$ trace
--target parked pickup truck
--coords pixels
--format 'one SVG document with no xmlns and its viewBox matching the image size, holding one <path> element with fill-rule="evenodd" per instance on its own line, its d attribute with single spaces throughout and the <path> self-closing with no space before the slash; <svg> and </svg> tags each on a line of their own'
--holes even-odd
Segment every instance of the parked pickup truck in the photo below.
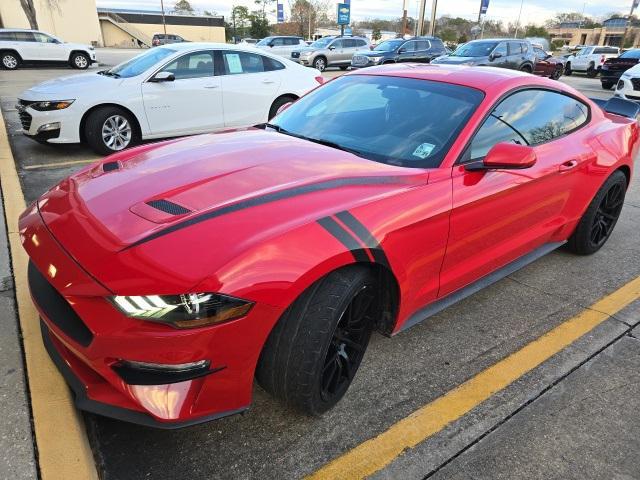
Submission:
<svg viewBox="0 0 640 480">
<path fill-rule="evenodd" d="M 618 47 L 598 46 L 586 46 L 567 58 L 564 74 L 568 76 L 575 72 L 585 72 L 588 77 L 594 77 L 599 73 L 602 66 L 607 59 L 617 57 L 620 53 Z"/>
</svg>

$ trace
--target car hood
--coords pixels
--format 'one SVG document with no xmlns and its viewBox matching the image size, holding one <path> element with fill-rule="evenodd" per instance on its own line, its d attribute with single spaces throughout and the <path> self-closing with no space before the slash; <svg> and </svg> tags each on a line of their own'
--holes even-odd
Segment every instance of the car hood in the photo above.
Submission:
<svg viewBox="0 0 640 480">
<path fill-rule="evenodd" d="M 140 258 L 145 249 L 158 249 L 159 255 L 168 255 L 169 250 L 180 246 L 191 249 L 195 237 L 222 235 L 216 243 L 218 252 L 205 251 L 199 261 L 206 264 L 206 255 L 214 255 L 216 261 L 222 261 L 235 250 L 265 236 L 265 226 L 260 223 L 272 217 L 279 217 L 268 227 L 269 235 L 275 235 L 374 197 L 409 185 L 409 178 L 418 175 L 419 170 L 391 166 L 363 159 L 352 154 L 271 131 L 249 129 L 217 134 L 204 135 L 139 147 L 133 151 L 116 154 L 67 178 L 40 198 L 38 206 L 42 218 L 49 230 L 67 252 L 97 278 L 107 279 L 114 255 L 127 254 L 132 259 Z M 202 268 L 197 262 L 189 268 L 190 274 Z"/>
<path fill-rule="evenodd" d="M 117 88 L 124 80 L 98 74 L 94 72 L 90 73 L 84 73 L 61 77 L 46 81 L 36 85 L 22 92 L 18 97 L 25 100 L 36 100 L 49 99 L 53 97 L 58 100 L 73 98 L 77 98 L 79 93 L 90 92 L 100 92 L 105 90 L 103 89 Z"/>
</svg>

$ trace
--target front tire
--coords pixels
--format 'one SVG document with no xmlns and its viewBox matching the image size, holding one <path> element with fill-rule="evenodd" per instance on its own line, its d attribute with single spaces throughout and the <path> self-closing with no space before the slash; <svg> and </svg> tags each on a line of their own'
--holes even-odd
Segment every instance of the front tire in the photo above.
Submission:
<svg viewBox="0 0 640 480">
<path fill-rule="evenodd" d="M 627 180 L 625 174 L 618 170 L 611 175 L 597 192 L 569 240 L 567 246 L 571 252 L 581 255 L 589 255 L 598 251 L 608 240 L 617 222 L 623 206 L 627 185 Z"/>
<path fill-rule="evenodd" d="M 296 98 L 289 96 L 284 96 L 276 99 L 270 108 L 269 115 L 268 119 L 270 120 L 277 115 L 281 107 L 282 107 L 288 103 L 295 102 Z"/>
<path fill-rule="evenodd" d="M 12 52 L 1 52 L 1 63 L 3 68 L 7 70 L 15 70 L 19 67 L 20 63 L 20 57 L 16 53 Z"/>
<path fill-rule="evenodd" d="M 561 64 L 558 64 L 555 69 L 550 78 L 553 80 L 557 80 L 561 77 L 563 72 L 563 68 Z"/>
<path fill-rule="evenodd" d="M 529 65 L 524 65 L 520 67 L 520 71 L 527 73 L 532 73 L 533 70 L 531 66 Z"/>
<path fill-rule="evenodd" d="M 614 85 L 614 82 L 606 81 L 601 81 L 602 88 L 606 90 L 610 90 Z"/>
<path fill-rule="evenodd" d="M 86 54 L 80 53 L 73 53 L 70 58 L 70 65 L 74 68 L 83 70 L 88 68 L 90 64 L 90 59 Z"/>
<path fill-rule="evenodd" d="M 571 63 L 569 62 L 565 65 L 564 74 L 566 76 L 571 76 L 573 72 L 572 73 L 571 67 Z"/>
<path fill-rule="evenodd" d="M 313 65 L 318 71 L 322 72 L 326 69 L 327 65 L 327 60 L 323 57 L 318 57 L 313 61 Z"/>
<path fill-rule="evenodd" d="M 120 108 L 107 106 L 99 108 L 91 113 L 85 122 L 84 131 L 85 138 L 88 144 L 93 151 L 101 155 L 107 155 L 117 152 L 134 145 L 139 142 L 139 134 L 136 127 L 136 123 L 129 113 Z"/>
<path fill-rule="evenodd" d="M 332 272 L 309 287 L 285 312 L 272 331 L 262 351 L 256 372 L 257 382 L 269 393 L 291 407 L 310 415 L 318 415 L 330 409 L 343 397 L 352 381 L 365 352 L 378 312 L 375 277 L 369 269 L 358 265 L 354 265 Z"/>
<path fill-rule="evenodd" d="M 594 66 L 593 64 L 590 64 L 586 72 L 586 76 L 590 78 L 593 78 L 597 76 L 598 72 Z"/>
</svg>

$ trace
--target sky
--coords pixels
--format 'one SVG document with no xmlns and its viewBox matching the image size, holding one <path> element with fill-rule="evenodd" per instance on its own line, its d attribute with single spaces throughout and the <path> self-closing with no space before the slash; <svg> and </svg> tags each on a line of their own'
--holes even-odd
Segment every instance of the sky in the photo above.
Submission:
<svg viewBox="0 0 640 480">
<path fill-rule="evenodd" d="M 602 0 L 598 1 L 568 0 L 523 0 L 521 23 L 531 23 L 542 24 L 559 12 L 585 12 L 587 16 L 601 17 L 613 12 L 628 14 L 633 0 Z M 402 14 L 402 0 L 351 0 L 352 19 L 357 20 L 368 18 L 399 18 Z M 472 20 L 477 18 L 480 0 L 438 0 L 438 16 L 445 15 L 458 16 Z M 490 0 L 489 7 L 486 18 L 506 22 L 515 22 L 519 14 L 521 0 Z M 232 5 L 243 5 L 254 8 L 254 0 L 189 0 L 193 7 L 199 10 L 213 11 L 228 18 Z M 97 0 L 98 7 L 104 7 L 153 10 L 160 10 L 160 0 Z M 419 0 L 408 0 L 408 14 L 416 18 Z M 176 0 L 164 0 L 165 9 L 171 9 Z M 427 16 L 429 16 L 431 1 L 427 0 Z M 284 4 L 287 13 L 289 0 L 281 0 Z"/>
</svg>

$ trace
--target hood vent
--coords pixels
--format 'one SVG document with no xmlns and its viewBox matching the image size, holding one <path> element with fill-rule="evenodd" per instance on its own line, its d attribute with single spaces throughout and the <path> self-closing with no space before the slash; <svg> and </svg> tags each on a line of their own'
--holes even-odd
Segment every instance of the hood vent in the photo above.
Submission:
<svg viewBox="0 0 640 480">
<path fill-rule="evenodd" d="M 146 204 L 156 209 L 171 215 L 177 216 L 178 215 L 183 215 L 191 212 L 192 211 L 182 206 L 167 200 L 162 199 L 147 201 Z"/>
<path fill-rule="evenodd" d="M 112 161 L 103 164 L 103 172 L 108 172 L 112 171 L 120 169 L 119 168 L 119 163 L 116 161 Z"/>
</svg>

